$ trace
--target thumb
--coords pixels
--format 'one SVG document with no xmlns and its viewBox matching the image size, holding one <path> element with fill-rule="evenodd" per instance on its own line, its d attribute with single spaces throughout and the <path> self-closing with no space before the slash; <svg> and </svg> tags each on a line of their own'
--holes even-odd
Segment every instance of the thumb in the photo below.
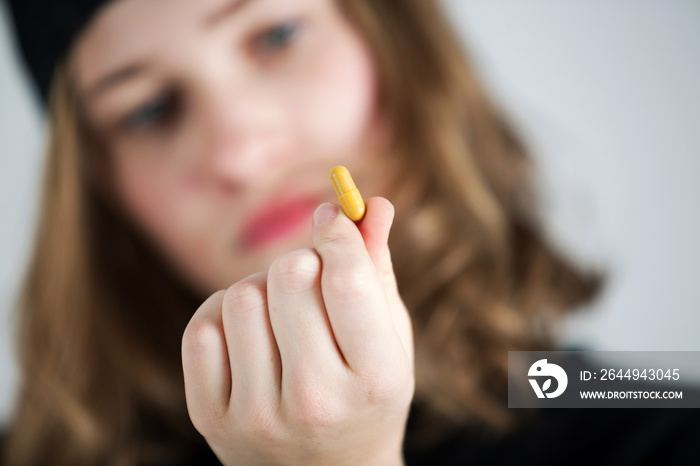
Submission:
<svg viewBox="0 0 700 466">
<path fill-rule="evenodd" d="M 395 210 L 391 202 L 382 197 L 373 197 L 366 200 L 366 212 L 364 218 L 359 222 L 357 222 L 357 226 L 363 238 L 367 250 L 371 259 L 381 278 L 387 293 L 396 293 L 396 280 L 394 275 L 390 252 L 388 246 L 388 240 L 390 231 L 394 218 Z"/>
</svg>

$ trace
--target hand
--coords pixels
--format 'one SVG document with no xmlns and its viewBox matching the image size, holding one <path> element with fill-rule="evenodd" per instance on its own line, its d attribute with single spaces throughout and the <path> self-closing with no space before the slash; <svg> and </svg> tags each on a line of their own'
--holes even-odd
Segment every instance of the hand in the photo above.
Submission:
<svg viewBox="0 0 700 466">
<path fill-rule="evenodd" d="M 334 206 L 336 214 L 327 222 L 313 227 L 313 249 L 300 249 L 275 259 L 268 271 L 252 275 L 211 296 L 194 314 L 182 338 L 183 364 L 188 410 L 192 421 L 219 459 L 226 465 L 284 464 L 289 465 L 403 465 L 401 450 L 409 407 L 414 393 L 413 346 L 410 317 L 398 293 L 387 242 L 394 213 L 393 205 L 382 197 L 368 198 L 365 218 L 356 225 Z M 322 212 L 328 205 L 318 208 L 315 216 Z"/>
</svg>

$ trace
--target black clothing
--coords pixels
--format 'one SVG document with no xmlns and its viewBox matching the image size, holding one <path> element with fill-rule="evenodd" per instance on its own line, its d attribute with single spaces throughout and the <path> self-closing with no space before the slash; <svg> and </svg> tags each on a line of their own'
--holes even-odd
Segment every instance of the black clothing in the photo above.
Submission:
<svg viewBox="0 0 700 466">
<path fill-rule="evenodd" d="M 482 428 L 465 427 L 434 446 L 423 451 L 407 442 L 403 444 L 406 466 L 436 466 L 513 464 L 519 466 L 560 464 L 617 465 L 700 465 L 700 409 L 666 408 L 639 408 L 589 409 L 549 409 L 529 410 L 529 414 L 534 414 L 528 422 L 510 433 L 498 436 Z M 187 463 L 202 466 L 221 464 L 201 437 L 194 458 Z M 420 414 L 419 408 L 413 404 L 407 424 L 407 439 L 411 438 Z M 0 458 L 3 449 L 0 439 Z M 580 360 L 580 364 L 585 365 L 586 361 Z"/>
<path fill-rule="evenodd" d="M 526 465 L 575 464 L 618 465 L 700 465 L 700 411 L 693 409 L 670 409 L 542 409 L 540 418 L 530 426 L 501 438 L 490 438 L 477 432 L 465 430 L 427 451 L 413 451 L 408 444 L 405 450 L 406 466 L 497 465 L 501 464 Z M 203 447 L 192 464 L 204 466 L 220 464 L 209 448 Z M 0 439 L 0 457 L 3 449 Z"/>
<path fill-rule="evenodd" d="M 529 465 L 572 464 L 603 465 L 700 465 L 700 409 L 678 408 L 544 408 L 536 410 L 512 409 L 521 421 L 530 415 L 518 428 L 509 433 L 499 436 L 482 428 L 466 427 L 437 446 L 425 452 L 412 449 L 410 444 L 404 444 L 406 466 L 509 464 L 521 466 Z M 560 359 L 574 374 L 581 370 L 595 370 L 583 353 L 573 353 Z M 698 390 L 685 386 L 682 392 L 690 398 Z M 411 416 L 406 431 L 411 429 Z"/>
<path fill-rule="evenodd" d="M 501 438 L 490 438 L 486 435 L 466 429 L 444 442 L 438 447 L 426 452 L 406 451 L 406 466 L 511 464 L 520 466 L 529 465 L 577 464 L 604 465 L 700 465 L 700 410 L 663 408 L 651 409 L 621 409 L 540 409 L 541 416 L 529 426 Z"/>
</svg>

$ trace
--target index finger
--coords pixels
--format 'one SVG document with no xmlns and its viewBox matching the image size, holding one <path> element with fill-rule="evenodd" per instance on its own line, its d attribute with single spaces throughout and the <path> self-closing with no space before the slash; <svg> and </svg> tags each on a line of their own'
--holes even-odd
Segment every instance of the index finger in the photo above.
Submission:
<svg viewBox="0 0 700 466">
<path fill-rule="evenodd" d="M 356 225 L 345 215 L 339 215 L 339 208 L 332 204 L 321 204 L 314 213 L 313 243 L 322 261 L 321 288 L 330 323 L 339 347 L 348 364 L 355 372 L 374 373 L 385 370 L 406 355 L 390 314 L 388 300 L 383 283 L 367 251 L 362 237 Z"/>
</svg>

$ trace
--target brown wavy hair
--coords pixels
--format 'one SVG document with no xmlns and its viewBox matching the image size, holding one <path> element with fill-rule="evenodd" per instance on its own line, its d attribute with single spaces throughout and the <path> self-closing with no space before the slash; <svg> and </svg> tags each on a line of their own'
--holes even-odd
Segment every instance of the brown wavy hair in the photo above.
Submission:
<svg viewBox="0 0 700 466">
<path fill-rule="evenodd" d="M 456 426 L 472 423 L 504 433 L 518 424 L 506 405 L 507 350 L 554 350 L 558 317 L 594 298 L 601 284 L 600 274 L 580 271 L 548 241 L 541 225 L 532 187 L 532 162 L 518 136 L 488 98 L 468 62 L 466 54 L 437 1 L 346 0 L 338 3 L 371 47 L 379 71 L 381 104 L 394 129 L 389 155 L 399 162 L 391 198 L 397 208 L 390 243 L 399 289 L 413 319 L 416 357 L 416 391 L 414 403 L 419 409 L 418 427 L 408 442 L 427 445 L 444 437 Z M 193 428 L 186 409 L 180 353 L 181 337 L 188 320 L 201 302 L 170 269 L 147 238 L 128 221 L 125 213 L 105 193 L 108 171 L 104 148 L 88 129 L 66 59 L 57 69 L 50 92 L 48 145 L 37 238 L 19 302 L 19 355 L 23 377 L 8 446 L 9 464 L 127 464 L 182 461 L 205 442 Z"/>
</svg>

